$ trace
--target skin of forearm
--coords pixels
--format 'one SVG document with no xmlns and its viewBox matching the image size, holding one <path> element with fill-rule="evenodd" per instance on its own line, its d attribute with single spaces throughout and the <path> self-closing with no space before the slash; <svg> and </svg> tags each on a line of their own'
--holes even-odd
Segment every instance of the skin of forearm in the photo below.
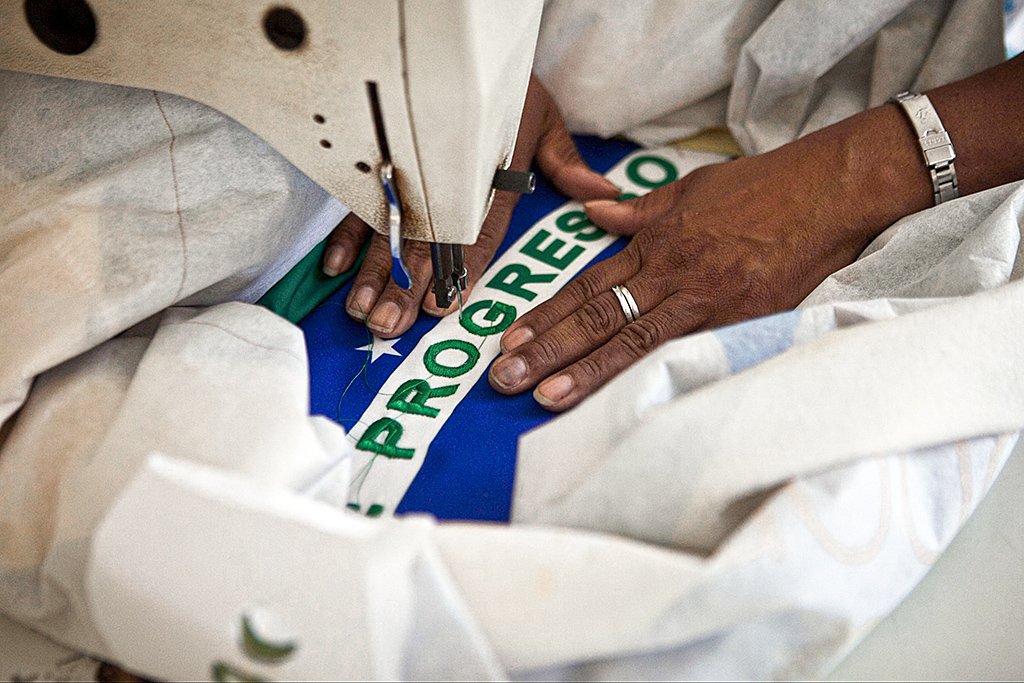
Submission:
<svg viewBox="0 0 1024 683">
<path fill-rule="evenodd" d="M 961 195 L 970 194 L 1024 178 L 1024 78 L 1024 54 L 967 79 L 935 89 L 927 93 L 951 137 L 957 154 L 956 165 Z"/>
<path fill-rule="evenodd" d="M 775 152 L 804 157 L 804 171 L 821 204 L 820 212 L 839 222 L 851 243 L 861 248 L 896 220 L 934 205 L 932 184 L 915 132 L 899 104 L 886 104 L 866 111 L 807 136 Z M 952 140 L 957 156 L 955 163 L 961 196 L 1024 178 L 1024 134 L 1019 113 L 1024 109 L 1024 55 L 960 81 L 926 92 Z"/>
</svg>

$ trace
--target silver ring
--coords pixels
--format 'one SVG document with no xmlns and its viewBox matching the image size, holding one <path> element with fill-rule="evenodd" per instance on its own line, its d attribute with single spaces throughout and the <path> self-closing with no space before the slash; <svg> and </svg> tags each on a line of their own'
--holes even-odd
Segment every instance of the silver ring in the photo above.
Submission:
<svg viewBox="0 0 1024 683">
<path fill-rule="evenodd" d="M 639 309 L 634 298 L 627 288 L 623 285 L 615 285 L 611 289 L 618 299 L 628 324 L 633 322 L 640 317 Z"/>
</svg>

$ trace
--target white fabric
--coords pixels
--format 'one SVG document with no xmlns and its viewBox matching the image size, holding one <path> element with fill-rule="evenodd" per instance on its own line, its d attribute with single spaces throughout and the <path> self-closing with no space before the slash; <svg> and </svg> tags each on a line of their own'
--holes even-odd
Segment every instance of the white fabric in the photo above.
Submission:
<svg viewBox="0 0 1024 683">
<path fill-rule="evenodd" d="M 935 375 L 956 373 L 957 359 L 983 355 L 1009 361 L 1007 346 L 965 347 L 946 342 L 939 333 L 977 328 L 995 342 L 1019 338 L 1019 281 L 948 302 L 927 299 L 815 305 L 798 314 L 796 349 L 701 389 L 692 384 L 730 370 L 706 356 L 708 334 L 670 344 L 580 408 L 525 439 L 515 511 L 520 521 L 529 519 L 532 489 L 571 472 L 584 490 L 601 481 L 614 492 L 607 505 L 647 518 L 636 535 L 651 539 L 662 516 L 685 508 L 699 519 L 728 519 L 711 542 L 703 530 L 661 540 L 680 550 L 549 526 L 432 525 L 421 520 L 354 522 L 349 513 L 290 494 L 340 452 L 340 431 L 316 420 L 292 435 L 305 401 L 300 341 L 293 328 L 261 310 L 233 303 L 200 313 L 169 312 L 153 337 L 123 336 L 42 379 L 14 426 L 3 461 L 6 490 L 31 490 L 25 479 L 47 472 L 63 493 L 44 569 L 46 591 L 27 591 L 6 608 L 53 634 L 147 672 L 174 678 L 207 676 L 218 661 L 259 675 L 389 677 L 474 675 L 740 677 L 812 676 L 840 656 L 917 582 L 988 488 L 1016 438 L 985 435 L 1008 424 L 976 424 L 977 411 L 949 415 L 948 445 L 891 443 L 886 428 L 919 416 L 868 425 L 855 462 L 820 473 L 784 452 L 794 436 L 763 422 L 704 422 L 704 443 L 660 452 L 646 444 L 630 453 L 636 474 L 623 492 L 621 475 L 578 459 L 599 459 L 606 413 L 588 423 L 591 448 L 574 454 L 570 427 L 609 399 L 637 400 L 619 393 L 625 383 L 666 385 L 660 368 L 669 358 L 680 370 L 661 398 L 671 398 L 672 424 L 687 425 L 720 386 L 746 384 L 752 398 L 778 399 L 759 376 L 775 372 L 783 383 L 815 381 L 807 369 L 825 358 L 844 370 L 908 359 L 906 342 L 941 355 Z M 884 246 L 822 286 L 888 260 L 890 267 L 916 252 L 910 241 L 883 255 L 926 222 L 947 244 L 936 260 L 991 263 L 980 280 L 996 283 L 1009 276 L 1019 242 L 1022 188 L 1019 184 L 978 195 L 972 229 L 933 210 L 906 220 L 878 241 Z M 236 644 L 238 617 L 256 610 L 269 612 L 286 638 L 302 643 L 298 655 L 277 667 L 246 659 Z M 681 476 L 666 477 L 665 459 L 728 464 L 709 447 L 716 432 L 733 444 L 736 430 L 769 470 L 749 459 L 692 481 L 690 492 L 677 490 Z M 969 396 L 978 403 L 1002 391 L 1012 405 L 1020 364 L 1004 363 L 997 374 L 978 366 L 986 385 Z M 892 376 L 842 384 L 820 375 L 835 395 L 855 406 L 860 397 L 885 395 Z M 26 466 L 47 432 L 64 443 L 66 461 L 45 469 Z M 545 523 L 607 529 L 602 515 L 580 521 L 555 504 L 544 507 Z M 30 609 L 63 604 L 77 610 L 69 623 L 97 629 L 90 638 Z M 91 424 L 103 443 L 67 442 L 65 424 Z M 328 625 L 354 624 L 341 660 Z M 917 397 L 921 410 L 945 403 L 949 390 Z M 431 643 L 461 633 L 440 662 Z M 220 400 L 225 392 L 242 398 L 246 418 Z M 978 258 L 994 244 L 1004 244 L 1003 259 Z M 635 415 L 624 402 L 610 416 L 619 420 Z M 144 459 L 157 445 L 175 458 Z M 224 376 L 226 358 L 248 367 Z M 202 463 L 218 464 L 240 474 L 222 475 Z M 804 416 L 803 429 L 817 412 L 794 405 Z M 823 439 L 821 466 L 834 462 Z M 115 410 L 97 421 L 96 403 Z M 537 447 L 553 433 L 554 453 Z M 648 414 L 660 395 L 645 391 Z M 277 558 L 312 558 L 294 566 Z M 6 586 L 19 575 L 7 565 Z M 970 386 L 972 371 L 954 376 Z M 383 587 L 365 580 L 385 575 Z M 838 364 L 844 353 L 860 359 Z M 807 475 L 785 484 L 801 468 Z"/>
<path fill-rule="evenodd" d="M 814 675 L 844 652 L 917 581 L 991 483 L 1020 428 L 1020 186 L 1001 188 L 912 217 L 882 237 L 864 260 L 830 278 L 787 323 L 793 348 L 769 360 L 741 350 L 773 347 L 781 322 L 769 319 L 715 338 L 701 334 L 667 346 L 573 413 L 525 439 L 515 515 L 547 526 L 435 525 L 425 520 L 353 520 L 350 513 L 298 496 L 321 471 L 347 456 L 341 428 L 308 414 L 306 365 L 299 331 L 262 309 L 225 300 L 253 297 L 343 215 L 344 209 L 236 123 L 191 102 L 147 92 L 0 73 L 0 496 L 0 611 L 60 641 L 161 678 L 210 677 L 218 663 L 267 676 L 489 677 L 568 676 L 772 677 Z M 639 85 L 595 117 L 643 141 L 675 136 L 726 119 L 748 150 L 765 149 L 874 102 L 911 81 L 933 85 L 988 63 L 987 1 L 861 3 L 849 10 L 785 0 L 777 4 L 705 4 L 638 7 L 632 38 L 592 64 L 573 49 L 582 84 L 596 68 L 605 81 Z M 550 38 L 542 38 L 540 65 L 573 122 L 606 97 L 570 86 Z M 625 67 L 639 33 L 665 29 L 692 58 L 662 72 L 663 52 L 634 70 Z M 283 663 L 254 660 L 239 648 L 239 618 L 252 613 L 264 637 L 300 645 Z M 566 445 L 550 435 L 595 414 L 615 418 L 591 423 L 579 461 L 551 455 Z M 587 49 L 600 50 L 613 30 L 597 19 L 609 6 L 575 13 L 588 22 Z M 691 12 L 710 12 L 703 42 L 676 33 Z M 795 398 L 785 423 L 761 420 L 759 407 Z M 646 100 L 657 105 L 630 118 L 614 111 Z M 895 69 L 902 49 L 916 54 L 911 74 Z M 559 35 L 560 8 L 552 6 L 545 35 Z M 704 69 L 699 56 L 720 56 L 725 68 Z M 835 413 L 848 404 L 866 424 Z M 740 424 L 718 400 L 751 417 Z M 550 499 L 555 486 L 577 506 Z M 902 412 L 883 411 L 892 396 Z"/>
<path fill-rule="evenodd" d="M 547 0 L 535 68 L 556 99 L 571 130 L 609 137 L 619 133 L 646 145 L 662 144 L 698 133 L 705 128 L 728 126 L 747 154 L 765 151 L 882 102 L 896 93 L 910 89 L 926 89 L 962 78 L 1003 60 L 1001 0 L 863 0 L 856 2 L 822 2 L 818 0 L 774 0 L 679 2 L 672 0 L 636 0 L 629 2 L 582 0 Z"/>
</svg>

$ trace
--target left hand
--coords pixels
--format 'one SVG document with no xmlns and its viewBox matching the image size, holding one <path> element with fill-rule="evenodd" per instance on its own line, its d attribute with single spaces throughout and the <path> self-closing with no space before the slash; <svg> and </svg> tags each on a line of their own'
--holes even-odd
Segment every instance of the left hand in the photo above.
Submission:
<svg viewBox="0 0 1024 683">
<path fill-rule="evenodd" d="M 324 260 L 324 273 L 332 276 L 351 268 L 365 240 L 370 237 L 371 243 L 346 301 L 347 313 L 356 320 L 365 321 L 373 333 L 385 339 L 401 335 L 414 323 L 420 308 L 431 315 L 442 316 L 451 312 L 457 304 L 440 310 L 431 289 L 432 271 L 429 243 L 407 240 L 404 245 L 404 258 L 414 284 L 409 291 L 391 281 L 391 256 L 387 237 L 376 233 L 354 213 L 350 213 L 335 229 L 330 237 Z M 615 185 L 588 167 L 580 157 L 553 100 L 536 76 L 531 76 L 510 169 L 526 171 L 535 160 L 541 172 L 563 193 L 574 199 L 613 198 L 619 193 Z M 518 195 L 510 192 L 497 191 L 477 242 L 464 250 L 469 286 L 463 297 L 468 297 L 473 285 L 493 258 L 506 232 Z"/>
</svg>

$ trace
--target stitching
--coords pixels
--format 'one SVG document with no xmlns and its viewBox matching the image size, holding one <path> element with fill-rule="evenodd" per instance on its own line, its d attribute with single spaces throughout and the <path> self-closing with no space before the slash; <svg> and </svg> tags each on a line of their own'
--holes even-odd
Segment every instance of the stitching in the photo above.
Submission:
<svg viewBox="0 0 1024 683">
<path fill-rule="evenodd" d="M 175 209 L 177 218 L 182 251 L 182 270 L 179 286 L 173 300 L 177 302 L 180 298 L 185 285 L 188 267 L 188 251 L 183 222 L 181 207 L 180 190 L 177 175 L 174 148 L 176 140 L 176 135 L 168 119 L 157 92 L 152 90 L 157 107 L 170 134 L 169 151 L 170 165 L 176 205 Z"/>
<path fill-rule="evenodd" d="M 302 358 L 288 349 L 261 344 L 253 341 L 229 329 L 208 321 L 187 320 L 178 322 L 168 322 L 163 326 L 200 325 L 210 327 L 221 331 L 249 345 L 269 351 L 284 353 L 300 363 L 304 362 Z"/>
</svg>

